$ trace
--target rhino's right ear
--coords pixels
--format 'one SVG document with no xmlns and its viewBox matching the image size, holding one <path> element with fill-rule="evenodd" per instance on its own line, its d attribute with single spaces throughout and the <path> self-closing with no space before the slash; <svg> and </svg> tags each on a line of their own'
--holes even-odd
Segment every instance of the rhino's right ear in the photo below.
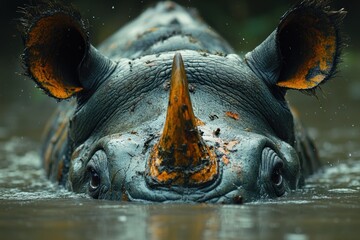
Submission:
<svg viewBox="0 0 360 240">
<path fill-rule="evenodd" d="M 335 71 L 338 61 L 342 44 L 339 28 L 342 21 L 346 13 L 343 9 L 336 11 L 331 10 L 327 5 L 329 1 L 325 0 L 305 0 L 291 8 L 282 18 L 278 27 L 266 40 L 252 51 L 245 55 L 245 59 L 250 68 L 271 87 L 275 86 L 285 89 L 312 90 L 320 84 L 331 78 Z"/>
<path fill-rule="evenodd" d="M 23 56 L 22 56 L 26 72 L 37 84 L 40 88 L 44 89 L 46 93 L 55 98 L 60 99 L 66 99 L 84 90 L 90 89 L 94 83 L 87 76 L 92 77 L 94 71 L 104 71 L 108 64 L 109 60 L 101 55 L 97 51 L 89 42 L 88 30 L 79 13 L 71 7 L 59 3 L 54 1 L 46 1 L 35 6 L 27 6 L 19 10 L 23 15 L 21 23 L 25 48 Z"/>
</svg>

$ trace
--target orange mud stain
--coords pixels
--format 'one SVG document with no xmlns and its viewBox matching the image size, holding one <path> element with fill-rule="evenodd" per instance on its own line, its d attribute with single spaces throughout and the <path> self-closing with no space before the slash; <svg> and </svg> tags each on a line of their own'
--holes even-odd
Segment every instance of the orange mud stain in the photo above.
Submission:
<svg viewBox="0 0 360 240">
<path fill-rule="evenodd" d="M 227 114 L 225 115 L 235 120 L 239 120 L 240 118 L 239 114 L 232 112 L 228 111 L 224 113 Z"/>
<path fill-rule="evenodd" d="M 223 163 L 227 166 L 230 162 L 229 158 L 225 155 L 223 155 L 221 159 Z"/>
</svg>

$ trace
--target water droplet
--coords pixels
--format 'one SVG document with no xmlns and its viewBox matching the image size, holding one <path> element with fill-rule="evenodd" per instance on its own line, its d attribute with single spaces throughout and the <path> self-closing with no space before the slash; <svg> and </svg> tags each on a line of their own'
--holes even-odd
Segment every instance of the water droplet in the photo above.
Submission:
<svg viewBox="0 0 360 240">
<path fill-rule="evenodd" d="M 350 153 L 347 155 L 350 157 L 353 155 Z"/>
<path fill-rule="evenodd" d="M 356 193 L 357 191 L 353 189 L 347 188 L 336 188 L 335 189 L 331 189 L 327 190 L 330 192 L 337 193 Z"/>
<path fill-rule="evenodd" d="M 112 6 L 111 9 L 115 9 L 115 6 Z"/>
<path fill-rule="evenodd" d="M 119 216 L 118 219 L 119 222 L 125 222 L 127 219 L 127 217 L 125 216 Z"/>
<path fill-rule="evenodd" d="M 289 233 L 285 235 L 285 240 L 305 240 L 309 239 L 307 235 L 299 233 Z"/>
</svg>

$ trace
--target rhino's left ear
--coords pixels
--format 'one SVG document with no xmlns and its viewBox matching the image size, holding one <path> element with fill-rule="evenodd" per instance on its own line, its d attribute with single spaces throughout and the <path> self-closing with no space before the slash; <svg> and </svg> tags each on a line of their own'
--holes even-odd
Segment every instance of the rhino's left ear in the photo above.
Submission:
<svg viewBox="0 0 360 240">
<path fill-rule="evenodd" d="M 339 30 L 340 25 L 346 13 L 343 9 L 336 11 L 331 11 L 327 6 L 328 1 L 320 0 L 305 0 L 294 7 L 283 16 L 277 29 L 261 44 L 245 56 L 245 60 L 252 70 L 270 86 L 276 85 L 282 88 L 287 89 L 309 90 L 314 88 L 328 79 L 334 74 L 339 57 L 342 44 L 340 37 Z"/>
<path fill-rule="evenodd" d="M 27 6 L 20 10 L 24 16 L 21 20 L 21 26 L 23 33 L 23 39 L 25 47 L 23 58 L 24 66 L 27 73 L 37 84 L 40 88 L 44 89 L 46 93 L 55 98 L 60 99 L 66 99 L 84 90 L 89 90 L 94 84 L 94 72 L 101 72 L 105 70 L 108 65 L 109 60 L 103 56 L 89 43 L 88 30 L 78 11 L 74 10 L 71 6 L 67 6 L 56 1 L 52 0 L 50 1 L 45 1 L 35 6 Z"/>
</svg>

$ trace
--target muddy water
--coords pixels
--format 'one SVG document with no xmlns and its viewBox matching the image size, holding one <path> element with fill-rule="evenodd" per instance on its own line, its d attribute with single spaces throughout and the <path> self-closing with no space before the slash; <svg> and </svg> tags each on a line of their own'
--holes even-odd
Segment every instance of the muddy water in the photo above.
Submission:
<svg viewBox="0 0 360 240">
<path fill-rule="evenodd" d="M 292 240 L 315 239 L 359 239 L 360 228 L 360 85 L 355 78 L 346 75 L 334 80 L 319 92 L 318 99 L 301 94 L 292 93 L 289 99 L 292 104 L 298 108 L 304 121 L 317 144 L 325 167 L 308 180 L 305 188 L 279 199 L 258 202 L 241 205 L 176 205 L 154 204 L 149 205 L 92 200 L 84 196 L 70 193 L 47 181 L 44 176 L 38 155 L 40 130 L 55 104 L 45 98 L 37 98 L 33 92 L 23 92 L 19 90 L 19 101 L 5 104 L 0 103 L 0 198 L 0 239 L 181 239 L 283 239 Z"/>
</svg>

